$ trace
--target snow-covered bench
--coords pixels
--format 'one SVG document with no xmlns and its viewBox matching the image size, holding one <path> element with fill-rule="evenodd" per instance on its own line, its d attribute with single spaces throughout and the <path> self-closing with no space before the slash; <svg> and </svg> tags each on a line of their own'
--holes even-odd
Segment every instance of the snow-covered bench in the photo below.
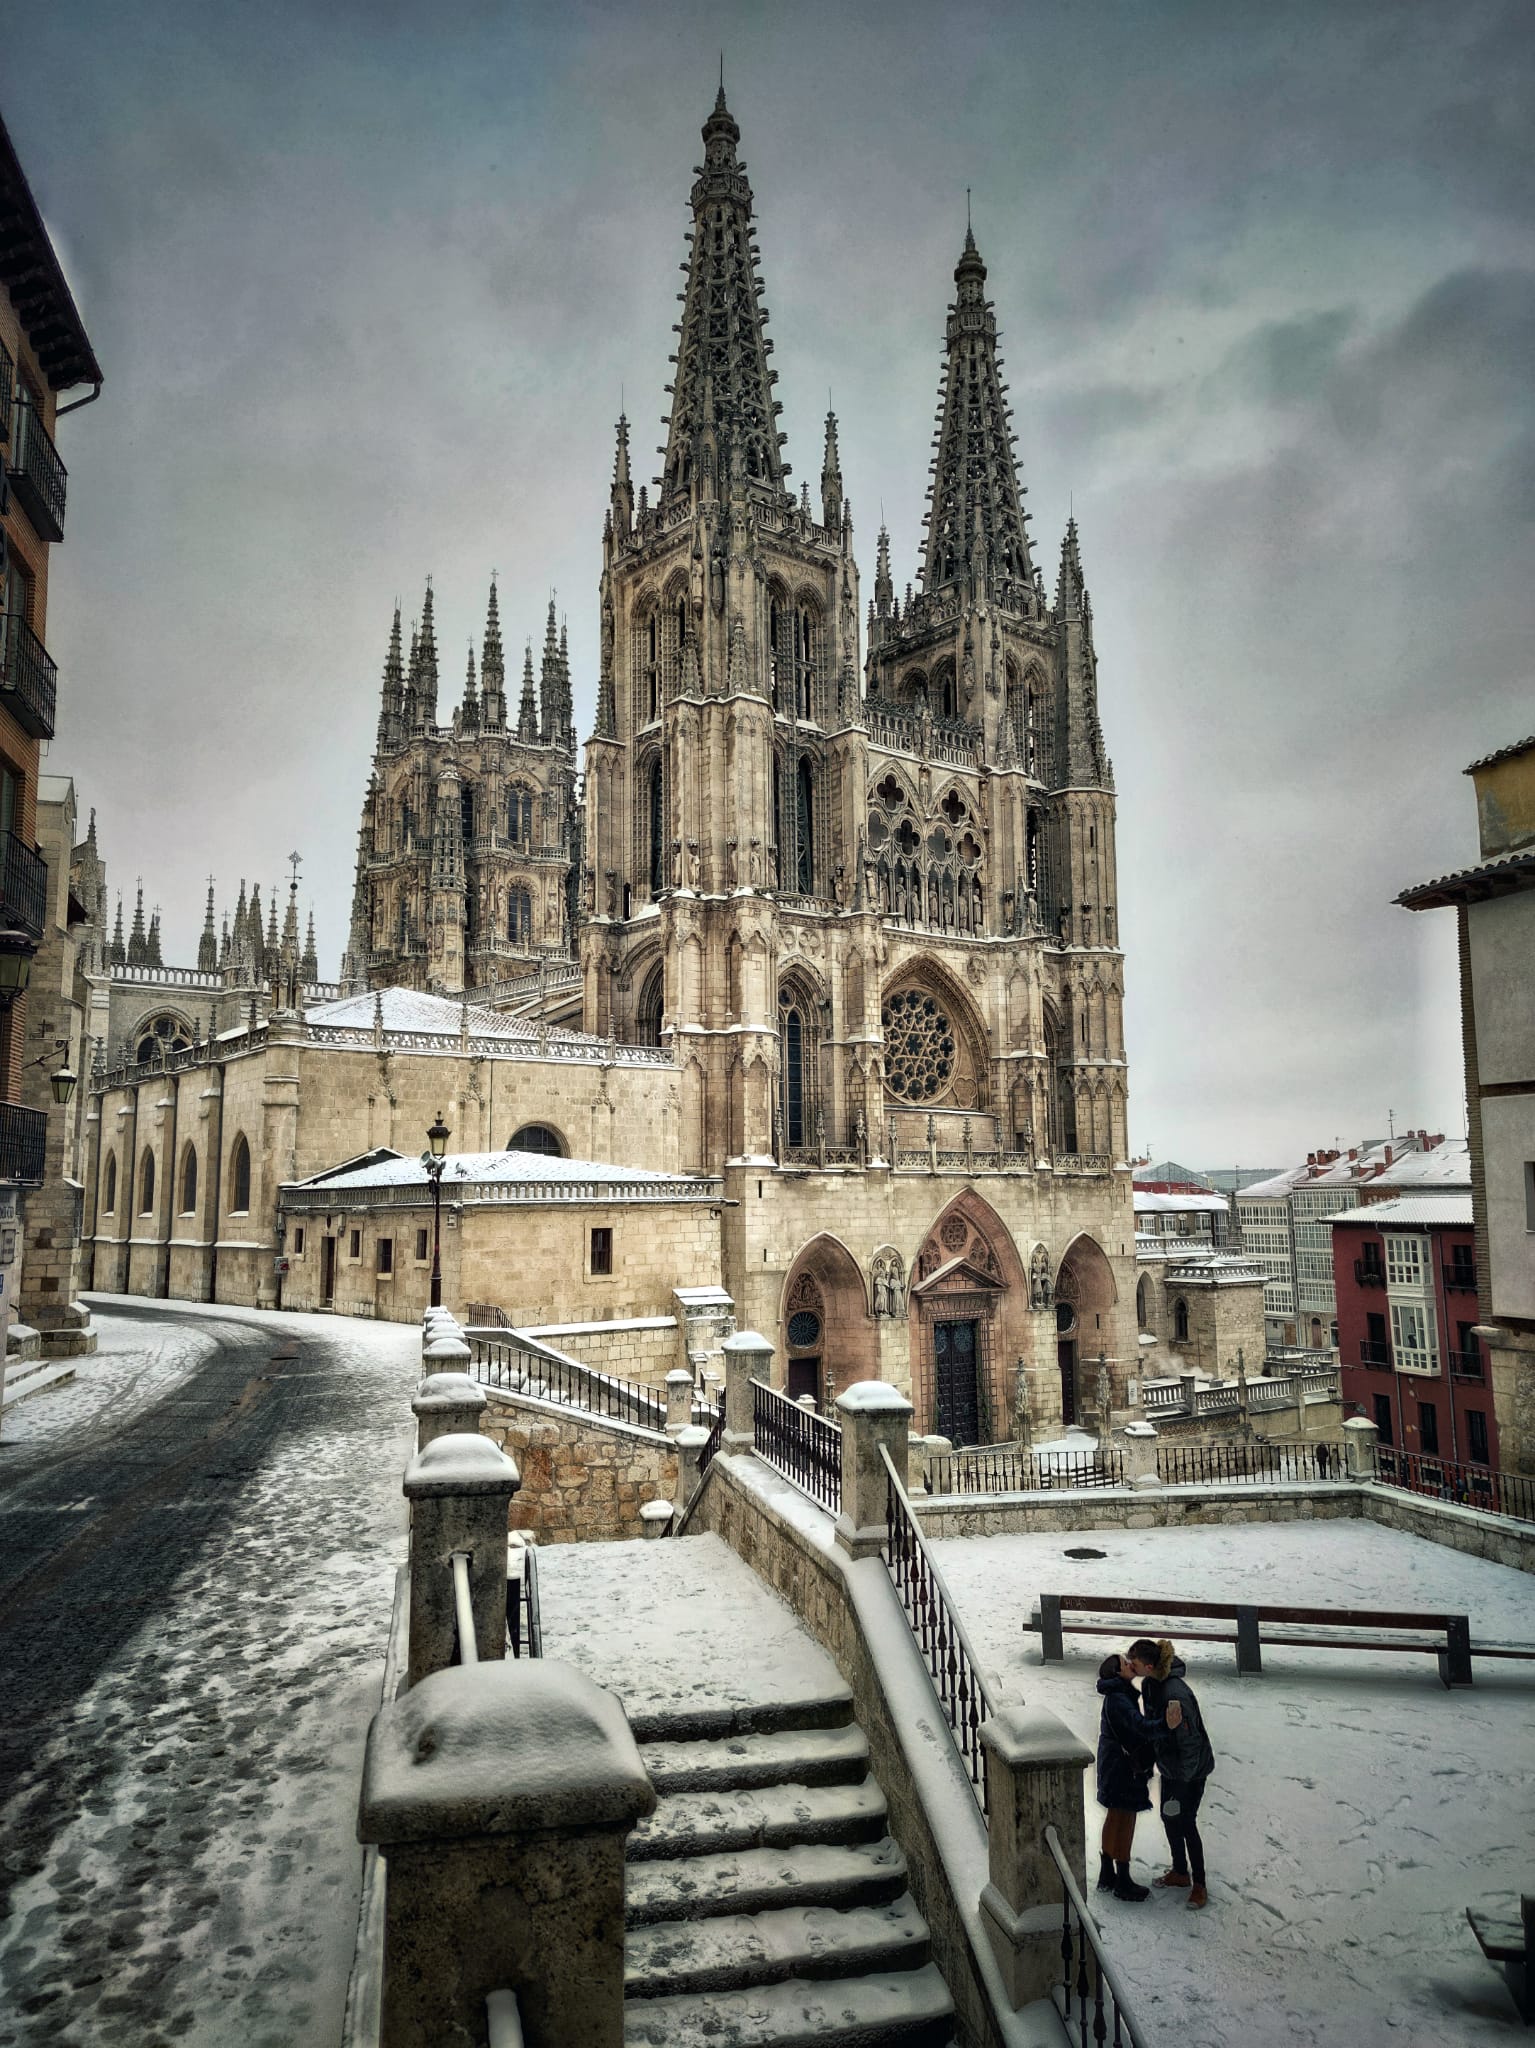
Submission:
<svg viewBox="0 0 1535 2048">
<path fill-rule="evenodd" d="M 1521 2019 L 1527 2026 L 1535 2021 L 1535 2002 L 1532 1998 L 1528 1967 L 1532 1931 L 1535 1927 L 1535 1896 L 1527 1894 L 1520 1897 L 1520 1916 L 1495 1916 L 1470 1907 L 1466 1909 L 1468 1921 L 1483 1953 L 1489 1960 L 1502 1966 Z"/>
<path fill-rule="evenodd" d="M 1435 1654 L 1441 1679 L 1447 1688 L 1472 1685 L 1472 1655 L 1535 1659 L 1535 1645 L 1471 1643 L 1468 1616 L 1329 1608 L 1284 1607 L 1202 1601 L 1072 1594 L 1041 1594 L 1039 1606 L 1024 1628 L 1040 1635 L 1043 1662 L 1063 1660 L 1063 1632 L 1121 1637 L 1175 1620 L 1180 1640 L 1234 1643 L 1239 1674 L 1261 1674 L 1263 1637 L 1275 1646 Z M 1228 1627 L 1184 1626 L 1189 1619 L 1197 1623 L 1226 1622 Z M 1120 1616 L 1112 1622 L 1067 1617 Z"/>
</svg>

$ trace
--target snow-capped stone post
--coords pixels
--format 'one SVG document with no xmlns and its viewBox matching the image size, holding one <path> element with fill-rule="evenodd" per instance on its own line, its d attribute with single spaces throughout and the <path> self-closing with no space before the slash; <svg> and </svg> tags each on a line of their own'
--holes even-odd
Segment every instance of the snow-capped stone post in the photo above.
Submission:
<svg viewBox="0 0 1535 2048">
<path fill-rule="evenodd" d="M 1118 1433 L 1122 1450 L 1125 1481 L 1130 1486 L 1154 1486 L 1160 1484 L 1157 1468 L 1158 1430 L 1149 1420 L 1126 1423 Z"/>
<path fill-rule="evenodd" d="M 422 1351 L 423 1373 L 467 1372 L 472 1360 L 471 1346 L 456 1328 L 450 1331 L 439 1326 L 436 1331 L 425 1336 Z"/>
<path fill-rule="evenodd" d="M 1373 1480 L 1378 1476 L 1378 1428 L 1375 1422 L 1362 1415 L 1348 1418 L 1342 1425 L 1344 1433 L 1345 1469 L 1350 1478 Z"/>
<path fill-rule="evenodd" d="M 751 1451 L 754 1441 L 754 1408 L 751 1384 L 754 1378 L 770 1385 L 773 1347 L 769 1340 L 756 1331 L 737 1331 L 724 1340 L 722 1346 L 726 1369 L 726 1413 L 720 1448 L 727 1452 Z"/>
<path fill-rule="evenodd" d="M 488 1397 L 480 1383 L 467 1374 L 456 1372 L 438 1372 L 423 1378 L 412 1402 L 412 1410 L 418 1421 L 418 1451 L 444 1434 L 477 1434 L 480 1414 L 487 1405 Z"/>
<path fill-rule="evenodd" d="M 505 1656 L 508 1506 L 521 1481 L 516 1464 L 486 1436 L 468 1433 L 441 1436 L 416 1453 L 406 1468 L 403 1491 L 412 1505 L 408 1679 L 410 1687 L 453 1662 L 456 1630 L 452 1556 L 467 1552 L 476 1649 L 482 1661 Z"/>
<path fill-rule="evenodd" d="M 665 1381 L 666 1391 L 666 1433 L 675 1437 L 690 1425 L 694 1388 L 693 1374 L 682 1368 L 675 1368 L 667 1373 Z"/>
<path fill-rule="evenodd" d="M 981 1895 L 982 1918 L 1014 2009 L 1049 1996 L 1060 1975 L 1063 1884 L 1043 1832 L 1053 1824 L 1079 1889 L 1085 1888 L 1085 1828 L 1082 1780 L 1094 1753 L 1060 1719 L 1043 1708 L 1006 1707 L 980 1726 L 980 1741 L 985 1754 L 989 1880 Z"/>
<path fill-rule="evenodd" d="M 905 1473 L 912 1406 L 893 1384 L 866 1379 L 850 1385 L 835 1399 L 842 1430 L 841 1511 L 834 1531 L 837 1545 L 855 1559 L 880 1555 L 886 1534 L 888 1475 L 880 1450 L 887 1452 L 897 1474 Z"/>
<path fill-rule="evenodd" d="M 679 1515 L 684 1511 L 700 1484 L 699 1464 L 702 1451 L 708 1441 L 710 1432 L 702 1427 L 689 1424 L 676 1435 L 677 1457 L 677 1471 L 675 1493 L 675 1505 Z"/>
<path fill-rule="evenodd" d="M 654 1540 L 664 1537 L 676 1512 L 673 1503 L 658 1499 L 653 1499 L 643 1502 L 639 1510 L 643 1537 Z"/>
<path fill-rule="evenodd" d="M 386 1867 L 381 2048 L 437 2048 L 441 2042 L 484 2040 L 486 1996 L 501 1988 L 515 1993 L 527 2048 L 621 2048 L 623 2038 L 624 1842 L 636 1819 L 654 1810 L 656 1799 L 619 1700 L 562 1661 L 523 1660 L 438 1671 L 376 1714 L 368 1736 L 358 1828 L 360 1839 L 378 1844 Z"/>
</svg>

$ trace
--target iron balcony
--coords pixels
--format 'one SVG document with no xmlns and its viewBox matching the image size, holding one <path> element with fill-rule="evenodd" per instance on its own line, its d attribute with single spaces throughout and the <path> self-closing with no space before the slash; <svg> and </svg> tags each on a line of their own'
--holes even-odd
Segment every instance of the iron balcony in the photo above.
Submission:
<svg viewBox="0 0 1535 2048">
<path fill-rule="evenodd" d="M 13 407 L 11 444 L 7 457 L 7 473 L 13 490 L 38 536 L 50 542 L 62 541 L 67 491 L 67 472 L 26 391 L 19 390 Z"/>
<path fill-rule="evenodd" d="M 40 854 L 12 832 L 5 835 L 0 854 L 0 929 L 22 934 L 36 942 L 41 940 L 46 922 L 47 864 Z"/>
<path fill-rule="evenodd" d="M 44 1176 L 47 1117 L 45 1112 L 16 1104 L 0 1102 L 0 1183 L 40 1186 Z"/>
<path fill-rule="evenodd" d="M 24 730 L 39 740 L 52 740 L 55 730 L 57 670 L 51 656 L 18 610 L 0 617 L 0 698 Z"/>
<path fill-rule="evenodd" d="M 1390 1369 L 1392 1362 L 1390 1344 L 1376 1340 L 1364 1339 L 1360 1341 L 1360 1363 L 1364 1366 Z"/>
</svg>

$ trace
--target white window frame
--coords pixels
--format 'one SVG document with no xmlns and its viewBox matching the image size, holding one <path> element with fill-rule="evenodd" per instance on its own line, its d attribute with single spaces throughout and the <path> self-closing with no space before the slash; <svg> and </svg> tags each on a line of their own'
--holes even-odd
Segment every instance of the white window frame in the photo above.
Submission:
<svg viewBox="0 0 1535 2048">
<path fill-rule="evenodd" d="M 1394 1302 L 1390 1305 L 1394 1360 L 1398 1370 L 1423 1376 L 1437 1376 L 1439 1368 L 1435 1325 L 1430 1305 L 1414 1302 Z"/>
<path fill-rule="evenodd" d="M 1384 1236 L 1388 1288 L 1398 1288 L 1413 1292 L 1425 1292 L 1432 1268 L 1427 1256 L 1427 1239 L 1421 1235 L 1400 1235 L 1387 1232 Z"/>
</svg>

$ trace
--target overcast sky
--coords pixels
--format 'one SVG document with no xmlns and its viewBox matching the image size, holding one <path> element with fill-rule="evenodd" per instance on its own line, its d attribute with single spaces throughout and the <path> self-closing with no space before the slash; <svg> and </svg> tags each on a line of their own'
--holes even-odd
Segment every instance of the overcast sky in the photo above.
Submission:
<svg viewBox="0 0 1535 2048">
<path fill-rule="evenodd" d="M 1397 890 L 1475 857 L 1470 759 L 1535 728 L 1530 648 L 1535 571 L 1535 116 L 1529 7 L 1250 0 L 1002 5 L 473 5 L 427 0 L 52 1 L 8 41 L 0 100 L 108 377 L 101 402 L 60 427 L 72 496 L 49 607 L 61 709 L 50 761 L 95 809 L 112 885 L 162 904 L 168 958 L 193 958 L 207 879 L 273 881 L 299 848 L 327 974 L 342 950 L 390 609 L 435 576 L 445 706 L 454 701 L 494 567 L 511 645 L 540 632 L 551 587 L 568 619 L 582 733 L 594 708 L 600 535 L 621 389 L 652 474 L 691 181 L 720 52 L 754 190 L 790 461 L 814 483 L 830 387 L 867 597 L 882 505 L 900 582 L 914 574 L 943 328 L 969 188 L 1001 326 L 1037 549 L 1052 587 L 1062 525 L 1074 503 L 1096 612 L 1103 722 L 1117 771 L 1133 1144 L 1195 1164 L 1281 1164 L 1319 1144 L 1415 1123 L 1464 1128 L 1452 917 L 1393 908 Z"/>
</svg>

